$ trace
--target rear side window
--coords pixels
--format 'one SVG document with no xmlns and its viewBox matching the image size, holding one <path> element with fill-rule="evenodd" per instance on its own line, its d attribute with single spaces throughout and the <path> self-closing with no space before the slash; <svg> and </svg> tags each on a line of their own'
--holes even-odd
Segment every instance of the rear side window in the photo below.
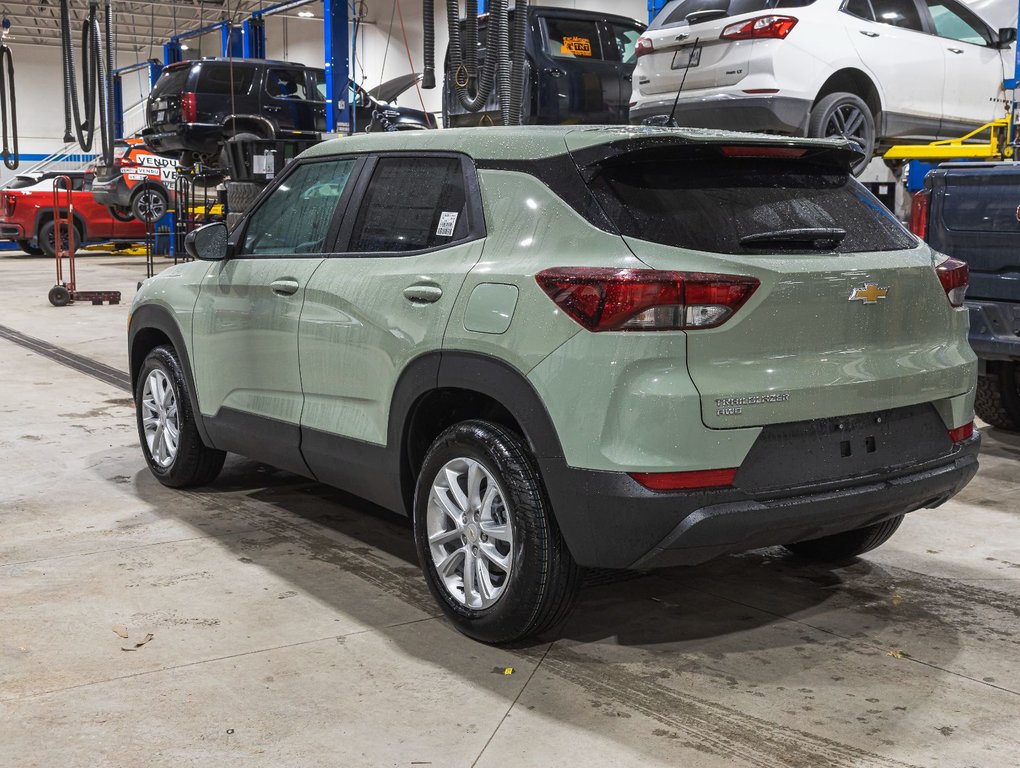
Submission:
<svg viewBox="0 0 1020 768">
<path fill-rule="evenodd" d="M 849 0 L 844 7 L 844 11 L 849 14 L 862 19 L 870 21 L 875 21 L 874 12 L 870 0 Z"/>
<path fill-rule="evenodd" d="M 358 213 L 348 251 L 354 252 L 408 252 L 443 246 L 467 237 L 469 229 L 466 212 L 466 195 L 462 162 L 459 158 L 437 157 L 383 157 L 378 162 Z"/>
<path fill-rule="evenodd" d="M 303 70 L 285 69 L 270 69 L 267 74 L 266 89 L 271 97 L 307 100 L 311 98 L 308 92 L 307 79 Z"/>
<path fill-rule="evenodd" d="M 252 215 L 246 228 L 243 255 L 296 255 L 320 253 L 338 203 L 355 165 L 355 160 L 335 160 L 302 164 L 286 177 Z"/>
<path fill-rule="evenodd" d="M 918 31 L 923 31 L 921 17 L 913 0 L 873 0 L 872 4 L 876 22 Z"/>
<path fill-rule="evenodd" d="M 948 179 L 942 210 L 942 217 L 946 227 L 952 231 L 995 232 L 1020 232 L 1020 218 L 1017 211 L 1015 175 L 999 181 L 990 175 L 970 178 Z"/>
<path fill-rule="evenodd" d="M 542 20 L 545 37 L 545 48 L 548 54 L 554 58 L 588 60 L 600 60 L 604 58 L 600 42 L 597 23 L 593 20 L 552 18 L 547 16 Z"/>
<path fill-rule="evenodd" d="M 606 60 L 617 61 L 627 64 L 633 63 L 636 59 L 635 53 L 637 40 L 642 32 L 642 28 L 609 22 L 604 26 L 607 31 L 606 53 Z"/>
<path fill-rule="evenodd" d="M 624 235 L 687 249 L 728 254 L 764 254 L 812 250 L 809 246 L 790 243 L 806 230 L 821 232 L 842 230 L 846 233 L 840 243 L 823 249 L 843 253 L 908 249 L 917 246 L 917 240 L 850 174 L 790 160 L 699 158 L 618 164 L 602 172 L 591 185 L 605 210 Z M 758 245 L 747 244 L 757 237 Z"/>
<path fill-rule="evenodd" d="M 653 21 L 648 29 L 654 29 L 684 23 L 695 23 L 733 16 L 784 8 L 804 7 L 812 4 L 815 0 L 674 0 L 663 8 Z"/>
<path fill-rule="evenodd" d="M 251 66 L 233 67 L 226 65 L 205 65 L 200 67 L 198 79 L 195 89 L 198 93 L 228 95 L 232 93 L 236 95 L 243 95 L 249 93 L 255 71 Z"/>
<path fill-rule="evenodd" d="M 185 66 L 169 70 L 165 70 L 152 89 L 150 96 L 152 98 L 158 98 L 163 96 L 180 94 L 184 90 L 191 71 L 190 67 Z"/>
</svg>

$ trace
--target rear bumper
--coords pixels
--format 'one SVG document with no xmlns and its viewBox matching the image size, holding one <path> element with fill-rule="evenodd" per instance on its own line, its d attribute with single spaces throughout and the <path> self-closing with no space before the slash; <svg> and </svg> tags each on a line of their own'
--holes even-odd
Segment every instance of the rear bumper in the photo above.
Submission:
<svg viewBox="0 0 1020 768">
<path fill-rule="evenodd" d="M 970 313 L 970 325 L 969 342 L 979 358 L 991 360 L 1020 360 L 1020 303 L 983 301 L 967 301 L 966 305 Z"/>
<path fill-rule="evenodd" d="M 0 239 L 11 240 L 15 240 L 28 239 L 24 233 L 24 229 L 21 224 L 3 222 L 5 223 L 0 223 Z"/>
<path fill-rule="evenodd" d="M 980 436 L 976 431 L 973 437 L 954 446 L 948 455 L 920 464 L 834 482 L 804 485 L 788 491 L 757 492 L 739 487 L 676 493 L 658 493 L 646 490 L 626 474 L 569 468 L 562 459 L 539 460 L 556 516 L 574 558 L 585 567 L 650 568 L 701 563 L 724 554 L 812 539 L 877 523 L 891 517 L 942 504 L 965 487 L 977 471 Z"/>
<path fill-rule="evenodd" d="M 715 92 L 693 98 L 682 98 L 677 104 L 674 115 L 678 124 L 685 127 L 777 133 L 802 136 L 806 135 L 811 104 L 809 100 L 791 97 L 765 95 L 756 96 Z M 675 95 L 662 94 L 662 98 L 644 99 L 630 108 L 629 119 L 632 124 L 639 124 L 646 118 L 658 115 L 669 115 L 673 107 Z"/>
<path fill-rule="evenodd" d="M 195 152 L 203 154 L 211 154 L 219 151 L 223 141 L 223 126 L 216 124 L 185 123 L 178 126 L 176 130 L 170 131 L 159 131 L 149 128 L 143 130 L 142 137 L 147 147 L 156 153 L 165 154 L 178 154 L 184 152 Z"/>
</svg>

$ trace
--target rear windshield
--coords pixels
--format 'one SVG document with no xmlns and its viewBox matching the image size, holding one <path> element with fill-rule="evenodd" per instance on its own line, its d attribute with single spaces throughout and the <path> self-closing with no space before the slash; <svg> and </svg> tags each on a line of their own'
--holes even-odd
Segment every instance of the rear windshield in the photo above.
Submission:
<svg viewBox="0 0 1020 768">
<path fill-rule="evenodd" d="M 651 29 L 670 26 L 686 22 L 695 23 L 733 16 L 782 8 L 804 7 L 812 4 L 815 0 L 674 0 L 665 6 L 655 18 L 649 27 Z M 693 14 L 697 14 L 693 18 L 687 19 Z"/>
<path fill-rule="evenodd" d="M 154 86 L 151 91 L 151 97 L 158 97 L 178 94 L 184 90 L 190 73 L 190 67 L 185 66 L 164 71 Z"/>
<path fill-rule="evenodd" d="M 849 253 L 916 248 L 917 241 L 883 205 L 849 174 L 831 168 L 789 160 L 703 157 L 699 158 L 647 160 L 605 168 L 592 183 L 592 189 L 607 214 L 624 235 L 663 244 L 714 253 L 742 254 L 813 251 L 813 247 L 795 241 L 806 230 L 822 233 L 843 230 L 846 234 L 834 248 L 831 243 L 822 250 Z M 782 232 L 802 231 L 784 240 Z M 759 240 L 756 245 L 748 245 L 748 238 Z"/>
<path fill-rule="evenodd" d="M 247 94 L 252 82 L 255 70 L 251 66 L 233 67 L 228 64 L 220 65 L 212 65 L 206 64 L 201 66 L 195 91 L 201 94 L 229 94 L 240 95 Z"/>
</svg>

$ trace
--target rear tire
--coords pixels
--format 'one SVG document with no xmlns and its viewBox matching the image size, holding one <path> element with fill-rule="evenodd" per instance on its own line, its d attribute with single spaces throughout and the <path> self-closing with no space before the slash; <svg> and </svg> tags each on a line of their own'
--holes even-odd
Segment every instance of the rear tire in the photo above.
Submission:
<svg viewBox="0 0 1020 768">
<path fill-rule="evenodd" d="M 823 97 L 811 110 L 809 120 L 808 137 L 827 138 L 843 137 L 856 141 L 861 147 L 865 155 L 864 159 L 853 166 L 853 174 L 858 177 L 871 161 L 874 154 L 876 139 L 876 130 L 874 117 L 870 109 L 863 99 L 851 93 L 837 92 Z"/>
<path fill-rule="evenodd" d="M 136 420 L 141 447 L 150 470 L 159 482 L 168 487 L 181 488 L 206 485 L 216 478 L 221 470 L 225 459 L 225 452 L 207 447 L 202 441 L 197 428 L 187 383 L 176 352 L 172 347 L 164 345 L 154 348 L 144 359 L 135 387 Z"/>
<path fill-rule="evenodd" d="M 432 595 L 457 630 L 484 643 L 506 643 L 549 630 L 565 618 L 573 607 L 581 582 L 580 571 L 566 547 L 555 520 L 534 458 L 520 435 L 489 421 L 473 420 L 453 425 L 439 436 L 428 451 L 417 482 L 414 507 L 414 535 L 422 569 Z"/>
<path fill-rule="evenodd" d="M 169 211 L 169 196 L 163 188 L 156 186 L 148 185 L 137 191 L 132 197 L 130 207 L 132 215 L 138 220 L 144 223 L 156 223 Z"/>
<path fill-rule="evenodd" d="M 825 563 L 837 563 L 845 561 L 874 549 L 886 542 L 896 531 L 900 525 L 904 516 L 900 515 L 876 524 L 812 540 L 788 544 L 786 548 L 795 554 L 814 561 Z"/>
<path fill-rule="evenodd" d="M 127 223 L 128 222 L 134 221 L 135 218 L 129 207 L 127 207 L 116 205 L 110 205 L 108 208 L 112 217 L 118 221 Z"/>
<path fill-rule="evenodd" d="M 1009 431 L 1020 431 L 1020 363 L 1001 363 L 995 376 L 979 376 L 977 385 L 975 409 L 978 416 L 992 426 Z"/>
<path fill-rule="evenodd" d="M 56 253 L 55 234 L 56 224 L 52 219 L 43 224 L 39 230 L 38 239 L 38 244 L 44 255 L 54 259 Z M 70 239 L 69 243 L 66 238 L 64 244 L 69 252 L 76 252 L 78 247 L 81 243 L 81 234 L 77 224 L 71 226 Z"/>
</svg>

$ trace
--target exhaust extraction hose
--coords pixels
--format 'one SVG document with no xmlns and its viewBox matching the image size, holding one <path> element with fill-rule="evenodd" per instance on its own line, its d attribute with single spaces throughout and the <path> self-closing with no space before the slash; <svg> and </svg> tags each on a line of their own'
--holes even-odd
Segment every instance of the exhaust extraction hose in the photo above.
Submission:
<svg viewBox="0 0 1020 768">
<path fill-rule="evenodd" d="M 511 124 L 512 76 L 510 54 L 510 32 L 508 20 L 508 0 L 494 0 L 493 7 L 493 15 L 498 15 L 499 19 L 495 30 L 496 34 L 496 44 L 495 57 L 498 67 L 496 77 L 499 99 L 501 119 L 501 125 L 506 126 Z M 490 37 L 487 49 L 491 58 L 492 45 Z"/>
<path fill-rule="evenodd" d="M 11 170 L 16 170 L 20 165 L 19 153 L 13 56 L 11 50 L 4 42 L 0 42 L 0 123 L 2 123 L 2 157 L 4 165 Z"/>
<path fill-rule="evenodd" d="M 434 0 L 423 0 L 423 50 L 424 64 L 422 82 L 422 89 L 432 89 L 436 87 L 435 70 L 435 35 L 434 12 Z"/>
<path fill-rule="evenodd" d="M 511 125 L 523 125 L 525 112 L 523 102 L 525 93 L 527 58 L 525 47 L 529 21 L 528 6 L 528 0 L 517 0 L 515 7 L 512 47 L 511 104 Z"/>
<path fill-rule="evenodd" d="M 65 116 L 65 141 L 69 143 L 76 138 L 81 149 L 86 152 L 92 150 L 96 131 L 97 111 L 103 163 L 112 164 L 113 145 L 111 84 L 112 52 L 108 50 L 104 58 L 103 35 L 97 15 L 98 1 L 90 2 L 88 15 L 82 26 L 81 43 L 81 56 L 82 84 L 84 103 L 79 105 L 76 70 L 72 40 L 69 0 L 61 0 L 60 10 Z M 108 42 L 112 15 L 108 2 L 105 9 L 105 22 Z"/>
<path fill-rule="evenodd" d="M 500 94 L 506 79 L 507 92 L 505 98 L 501 94 L 501 112 L 507 113 L 509 98 L 509 72 L 505 65 L 509 58 L 509 32 L 507 22 L 507 0 L 496 0 L 489 16 L 487 48 L 488 54 L 483 65 L 479 67 L 477 61 L 478 24 L 477 11 L 477 0 L 467 0 L 467 15 L 465 21 L 463 39 L 461 35 L 459 0 L 446 0 L 449 31 L 449 58 L 446 71 L 447 89 L 453 93 L 461 105 L 470 112 L 477 112 L 483 109 L 497 80 Z M 474 79 L 474 94 L 469 86 Z"/>
</svg>

